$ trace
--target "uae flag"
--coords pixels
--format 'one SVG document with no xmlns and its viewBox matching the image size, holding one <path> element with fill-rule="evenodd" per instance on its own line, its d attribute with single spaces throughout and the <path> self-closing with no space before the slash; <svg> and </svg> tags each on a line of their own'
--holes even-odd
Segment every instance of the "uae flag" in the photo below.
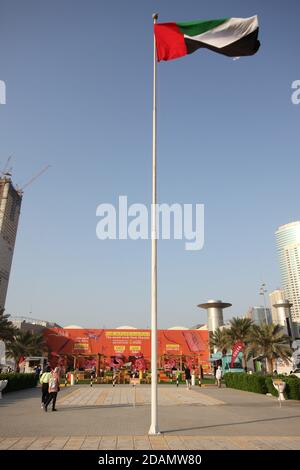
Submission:
<svg viewBox="0 0 300 470">
<path fill-rule="evenodd" d="M 154 32 L 156 41 L 157 57 L 158 61 L 175 59 L 192 53 L 200 48 L 205 48 L 230 57 L 236 57 L 252 55 L 256 53 L 259 48 L 258 33 L 259 29 L 257 15 L 249 18 L 228 18 L 212 20 L 197 21 L 181 23 L 159 23 L 154 25 Z"/>
</svg>

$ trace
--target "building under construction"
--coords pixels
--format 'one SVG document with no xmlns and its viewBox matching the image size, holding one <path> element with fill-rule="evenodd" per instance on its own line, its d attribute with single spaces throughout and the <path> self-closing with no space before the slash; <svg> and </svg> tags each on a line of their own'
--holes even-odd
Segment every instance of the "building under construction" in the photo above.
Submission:
<svg viewBox="0 0 300 470">
<path fill-rule="evenodd" d="M 22 199 L 22 192 L 16 189 L 13 185 L 9 174 L 4 174 L 0 179 L 0 309 L 4 308 L 7 292 L 13 256 L 18 224 Z"/>
</svg>

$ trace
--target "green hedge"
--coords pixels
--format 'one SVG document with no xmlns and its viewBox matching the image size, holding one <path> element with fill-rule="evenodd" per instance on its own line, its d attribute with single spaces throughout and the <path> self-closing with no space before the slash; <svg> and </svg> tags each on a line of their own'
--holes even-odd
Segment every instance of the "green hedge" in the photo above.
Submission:
<svg viewBox="0 0 300 470">
<path fill-rule="evenodd" d="M 286 399 L 300 400 L 300 379 L 294 376 L 278 376 L 274 377 L 268 376 L 264 376 L 257 374 L 235 373 L 225 373 L 224 380 L 227 388 L 231 388 L 263 394 L 270 393 L 274 396 L 278 396 L 278 392 L 273 385 L 273 379 L 277 378 L 281 378 L 286 384 L 286 386 L 284 394 Z"/>
<path fill-rule="evenodd" d="M 0 375 L 0 380 L 8 380 L 8 384 L 7 385 L 3 391 L 3 393 L 6 393 L 23 389 L 35 387 L 37 384 L 38 380 L 35 374 L 33 373 L 3 373 L 1 374 Z"/>
<path fill-rule="evenodd" d="M 264 394 L 268 392 L 265 380 L 265 377 L 256 374 L 236 373 L 229 373 L 224 374 L 224 380 L 227 387 L 247 391 Z"/>
<path fill-rule="evenodd" d="M 268 392 L 269 393 L 276 397 L 278 397 L 278 391 L 274 388 L 273 383 L 273 378 L 270 376 L 266 376 L 268 377 L 265 377 L 266 384 Z"/>
<path fill-rule="evenodd" d="M 290 376 L 282 378 L 286 384 L 286 388 L 284 393 L 286 398 L 296 400 L 300 400 L 300 379 L 295 376 L 293 377 Z"/>
</svg>

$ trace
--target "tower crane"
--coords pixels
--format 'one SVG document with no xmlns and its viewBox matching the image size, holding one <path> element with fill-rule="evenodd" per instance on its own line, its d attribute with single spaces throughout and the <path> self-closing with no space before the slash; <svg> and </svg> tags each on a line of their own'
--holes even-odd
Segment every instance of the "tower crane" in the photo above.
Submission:
<svg viewBox="0 0 300 470">
<path fill-rule="evenodd" d="M 49 169 L 51 165 L 48 165 L 46 166 L 36 174 L 26 183 L 20 188 L 18 186 L 17 190 L 21 196 L 23 193 L 25 188 L 29 186 L 32 183 L 39 177 Z"/>
</svg>

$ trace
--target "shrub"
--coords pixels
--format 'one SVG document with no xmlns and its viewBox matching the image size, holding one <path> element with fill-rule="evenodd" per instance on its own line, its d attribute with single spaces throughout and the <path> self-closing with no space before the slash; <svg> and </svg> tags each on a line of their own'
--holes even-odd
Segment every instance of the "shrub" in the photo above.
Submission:
<svg viewBox="0 0 300 470">
<path fill-rule="evenodd" d="M 295 377 L 287 376 L 289 377 L 284 377 L 283 380 L 286 384 L 285 394 L 286 398 L 296 400 L 300 400 L 300 379 L 294 376 Z"/>
<path fill-rule="evenodd" d="M 278 376 L 274 377 L 270 376 L 262 376 L 257 374 L 235 373 L 226 373 L 224 377 L 226 387 L 248 391 L 263 394 L 270 393 L 274 396 L 278 397 L 278 393 L 273 384 L 273 379 L 278 379 L 279 378 L 285 382 L 286 386 L 284 394 L 286 399 L 300 400 L 300 379 L 295 376 Z"/>
<path fill-rule="evenodd" d="M 272 377 L 270 376 L 266 377 L 266 381 L 268 389 L 268 392 L 275 396 L 278 396 L 278 391 L 274 388 L 273 383 L 273 379 L 276 378 L 280 378 L 284 383 L 285 381 L 286 385 L 284 393 L 285 398 L 288 399 L 300 400 L 300 379 L 295 376 L 292 376 L 280 375 L 276 377 Z"/>
<path fill-rule="evenodd" d="M 34 373 L 4 373 L 0 374 L 0 380 L 8 380 L 8 381 L 7 385 L 3 391 L 3 393 L 6 393 L 23 389 L 35 387 L 37 385 L 38 379 Z"/>
<path fill-rule="evenodd" d="M 273 379 L 275 379 L 271 376 L 266 376 L 265 378 L 266 382 L 266 386 L 267 386 L 268 393 L 272 394 L 274 396 L 278 397 L 278 392 L 273 385 Z"/>
<path fill-rule="evenodd" d="M 224 378 L 226 387 L 238 389 L 257 393 L 266 394 L 268 390 L 266 385 L 265 378 L 257 374 L 237 373 L 229 373 L 224 374 Z"/>
</svg>

